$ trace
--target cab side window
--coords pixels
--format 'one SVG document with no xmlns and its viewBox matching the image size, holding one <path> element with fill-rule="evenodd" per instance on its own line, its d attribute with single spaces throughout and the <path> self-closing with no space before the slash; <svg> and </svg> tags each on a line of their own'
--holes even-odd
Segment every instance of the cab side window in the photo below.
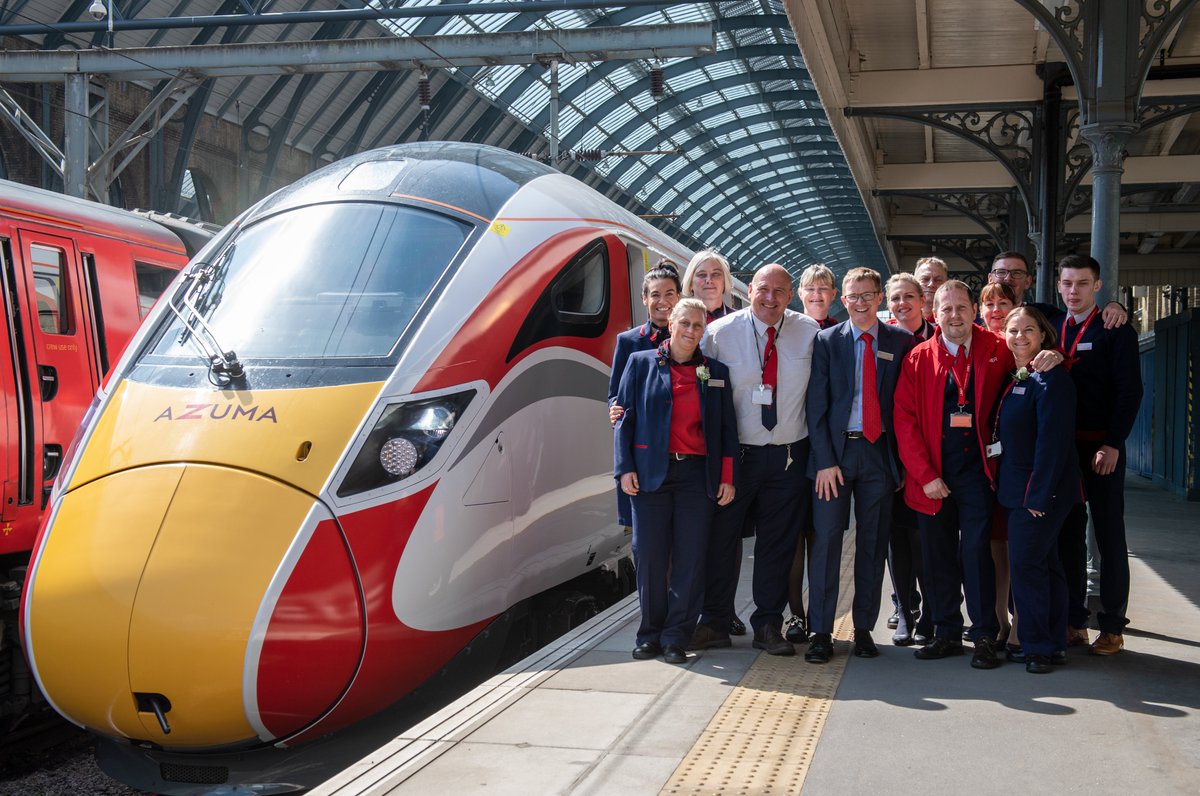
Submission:
<svg viewBox="0 0 1200 796">
<path fill-rule="evenodd" d="M 553 279 L 534 304 L 516 336 L 507 358 L 510 362 L 524 350 L 542 341 L 556 337 L 568 336 L 592 338 L 601 336 L 607 327 L 610 298 L 609 255 L 606 240 L 598 238 L 590 243 L 566 264 Z"/>
<path fill-rule="evenodd" d="M 164 292 L 178 272 L 168 268 L 135 261 L 135 270 L 138 294 L 139 312 L 139 317 L 144 319 L 157 300 Z"/>
<path fill-rule="evenodd" d="M 65 277 L 65 253 L 59 249 L 35 244 L 30 247 L 33 269 L 39 327 L 44 332 L 52 334 L 70 334 L 74 331 L 71 327 L 71 318 L 67 302 L 68 292 L 64 283 Z"/>
</svg>

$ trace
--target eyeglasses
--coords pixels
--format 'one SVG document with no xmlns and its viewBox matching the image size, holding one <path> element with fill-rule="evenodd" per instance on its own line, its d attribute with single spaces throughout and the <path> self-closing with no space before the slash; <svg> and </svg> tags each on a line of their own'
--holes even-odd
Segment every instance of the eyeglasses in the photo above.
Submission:
<svg viewBox="0 0 1200 796">
<path fill-rule="evenodd" d="M 874 300 L 879 294 L 879 292 L 862 292 L 864 293 L 850 294 L 844 294 L 844 299 L 849 303 L 867 302 L 868 303 Z"/>
<path fill-rule="evenodd" d="M 1021 278 L 1027 276 L 1029 272 L 1022 270 L 993 269 L 990 274 L 1000 279 L 1006 279 L 1012 277 Z"/>
</svg>

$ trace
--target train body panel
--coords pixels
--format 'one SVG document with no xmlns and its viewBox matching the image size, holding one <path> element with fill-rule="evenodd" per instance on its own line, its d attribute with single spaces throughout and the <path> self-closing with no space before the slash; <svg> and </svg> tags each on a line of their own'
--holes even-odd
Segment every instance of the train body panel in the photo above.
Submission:
<svg viewBox="0 0 1200 796">
<path fill-rule="evenodd" d="M 55 512 L 34 555 L 33 591 L 23 613 L 27 650 L 55 705 L 72 719 L 103 734 L 170 753 L 294 747 L 355 724 L 400 699 L 441 671 L 513 607 L 629 554 L 629 536 L 615 523 L 610 428 L 605 418 L 608 372 L 616 336 L 643 316 L 637 294 L 642 274 L 664 257 L 682 263 L 688 251 L 577 181 L 487 146 L 428 144 L 393 147 L 334 164 L 261 202 L 192 265 L 131 343 L 54 492 Z M 72 609 L 91 592 L 110 588 L 113 577 L 123 590 L 109 595 L 105 610 L 128 621 L 124 640 L 85 633 Z M 62 558 L 72 549 L 94 550 L 111 537 L 113 524 L 127 525 L 131 554 L 102 577 Z M 106 657 L 104 681 L 95 688 L 66 684 L 61 656 L 87 654 L 93 641 Z M 121 492 L 138 496 L 125 507 L 97 505 Z M 217 650 L 210 664 L 197 662 L 208 645 Z"/>
<path fill-rule="evenodd" d="M 26 553 L 31 549 L 47 496 L 59 464 L 102 378 L 132 337 L 144 314 L 187 260 L 181 240 L 158 225 L 122 210 L 0 180 L 0 278 L 3 282 L 4 317 L 0 321 L 9 363 L 0 379 L 4 425 L 2 432 L 4 477 L 0 522 L 0 553 Z"/>
</svg>

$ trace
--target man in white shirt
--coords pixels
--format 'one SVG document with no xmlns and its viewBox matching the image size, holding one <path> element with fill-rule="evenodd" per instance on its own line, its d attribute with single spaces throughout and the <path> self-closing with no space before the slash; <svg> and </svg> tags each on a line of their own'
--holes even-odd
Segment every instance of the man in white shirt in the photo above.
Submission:
<svg viewBox="0 0 1200 796">
<path fill-rule="evenodd" d="M 750 285 L 751 306 L 714 322 L 707 329 L 701 348 L 729 367 L 743 460 L 735 501 L 717 510 L 710 533 L 704 606 L 690 649 L 729 647 L 729 610 L 737 584 L 736 546 L 747 518 L 756 528 L 753 592 L 755 608 L 750 620 L 754 631 L 753 646 L 774 655 L 794 655 L 794 646 L 780 634 L 788 588 L 788 578 L 803 514 L 811 492 L 811 483 L 805 475 L 809 450 L 805 405 L 814 341 L 819 328 L 815 321 L 786 307 L 794 294 L 791 277 L 781 265 L 773 264 L 758 269 Z"/>
</svg>

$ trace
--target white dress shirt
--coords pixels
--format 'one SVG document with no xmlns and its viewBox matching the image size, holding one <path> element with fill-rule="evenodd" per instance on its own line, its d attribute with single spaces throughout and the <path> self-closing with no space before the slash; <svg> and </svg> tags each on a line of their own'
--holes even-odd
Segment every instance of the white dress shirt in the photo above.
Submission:
<svg viewBox="0 0 1200 796">
<path fill-rule="evenodd" d="M 762 406 L 753 402 L 752 394 L 762 382 L 762 368 L 767 326 L 755 316 L 749 307 L 715 321 L 707 327 L 701 346 L 704 353 L 729 366 L 740 442 L 745 445 L 789 444 L 806 438 L 808 434 L 805 407 L 806 394 L 811 370 L 814 341 L 820 328 L 816 321 L 788 308 L 776 329 L 776 353 L 778 357 L 778 375 L 775 393 L 777 425 L 770 431 L 762 425 Z"/>
</svg>

